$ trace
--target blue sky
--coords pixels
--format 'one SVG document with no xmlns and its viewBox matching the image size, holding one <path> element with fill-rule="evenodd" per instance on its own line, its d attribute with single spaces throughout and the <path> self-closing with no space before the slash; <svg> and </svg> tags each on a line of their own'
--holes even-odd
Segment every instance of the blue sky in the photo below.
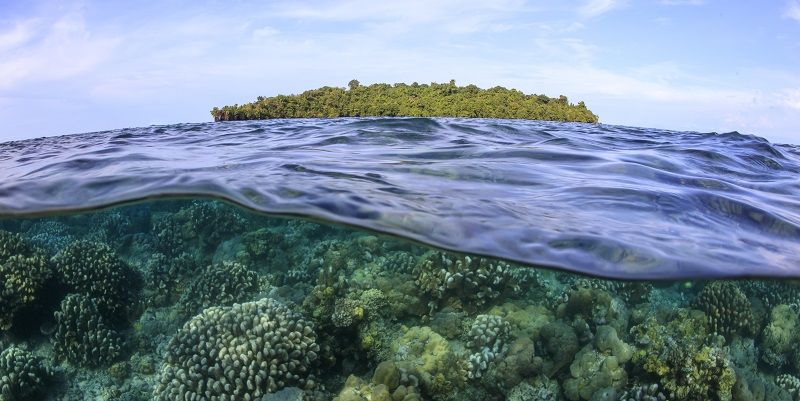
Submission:
<svg viewBox="0 0 800 401">
<path fill-rule="evenodd" d="M 325 85 L 344 87 L 352 77 L 364 84 L 376 82 L 449 82 L 487 87 L 499 85 L 551 96 L 567 95 L 573 103 L 583 99 L 603 123 L 697 131 L 736 131 L 763 136 L 775 142 L 800 144 L 800 0 L 731 1 L 713 0 L 636 0 L 528 1 L 519 0 L 289 1 L 165 1 L 133 6 L 134 2 L 90 1 L 70 3 L 58 1 L 24 2 L 0 0 L 0 141 L 116 128 L 183 122 L 209 121 L 211 107 L 253 101 L 257 96 L 294 93 Z"/>
</svg>

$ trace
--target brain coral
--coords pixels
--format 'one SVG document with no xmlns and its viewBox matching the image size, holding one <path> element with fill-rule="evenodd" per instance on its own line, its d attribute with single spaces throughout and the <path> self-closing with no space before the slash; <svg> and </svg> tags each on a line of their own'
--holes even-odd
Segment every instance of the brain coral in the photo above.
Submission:
<svg viewBox="0 0 800 401">
<path fill-rule="evenodd" d="M 280 302 L 270 299 L 262 299 L 258 301 L 238 304 L 228 307 L 213 307 L 206 309 L 186 323 L 171 340 L 168 347 L 166 358 L 155 393 L 156 400 L 259 400 L 262 396 L 279 390 L 285 387 L 295 386 L 310 390 L 317 387 L 312 372 L 317 361 L 319 348 L 313 326 Z"/>
<path fill-rule="evenodd" d="M 614 328 L 610 326 L 599 326 L 594 344 L 589 344 L 579 351 L 570 367 L 571 377 L 564 381 L 565 396 L 571 400 L 586 400 L 595 399 L 598 392 L 609 392 L 614 393 L 624 388 L 627 383 L 627 373 L 623 366 L 632 356 L 631 347 L 619 339 Z"/>
</svg>

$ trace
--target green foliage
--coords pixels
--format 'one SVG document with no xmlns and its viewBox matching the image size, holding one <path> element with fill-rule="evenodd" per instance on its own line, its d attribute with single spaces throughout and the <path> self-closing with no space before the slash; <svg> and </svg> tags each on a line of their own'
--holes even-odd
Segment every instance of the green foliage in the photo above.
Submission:
<svg viewBox="0 0 800 401">
<path fill-rule="evenodd" d="M 306 91 L 297 95 L 280 95 L 272 97 L 259 96 L 255 102 L 212 109 L 211 113 L 216 121 L 286 118 L 321 118 L 378 116 L 393 117 L 450 117 L 503 118 L 587 122 L 596 123 L 599 118 L 589 110 L 582 101 L 576 105 L 570 104 L 566 96 L 551 98 L 544 95 L 527 95 L 517 90 L 498 86 L 488 89 L 481 89 L 474 85 L 456 86 L 454 79 L 448 83 L 412 84 L 397 83 L 393 85 L 378 83 L 363 87 L 356 79 L 348 82 L 348 88 L 326 87 Z"/>
</svg>

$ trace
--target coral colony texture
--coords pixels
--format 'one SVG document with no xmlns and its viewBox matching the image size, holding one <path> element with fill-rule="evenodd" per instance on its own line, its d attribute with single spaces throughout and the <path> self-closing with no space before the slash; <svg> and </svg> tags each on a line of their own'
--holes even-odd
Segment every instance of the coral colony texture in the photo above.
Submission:
<svg viewBox="0 0 800 401">
<path fill-rule="evenodd" d="M 280 400 L 395 401 L 505 400 L 514 401 L 800 401 L 800 283 L 793 281 L 629 282 L 603 280 L 434 249 L 389 237 L 301 220 L 254 215 L 222 202 L 185 200 L 152 202 L 79 215 L 0 221 L 0 401 L 37 400 L 276 401 Z"/>
</svg>

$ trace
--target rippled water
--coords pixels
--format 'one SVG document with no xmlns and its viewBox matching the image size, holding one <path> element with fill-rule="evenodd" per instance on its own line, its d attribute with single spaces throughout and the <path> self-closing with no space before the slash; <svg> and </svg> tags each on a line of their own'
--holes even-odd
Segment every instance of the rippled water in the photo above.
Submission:
<svg viewBox="0 0 800 401">
<path fill-rule="evenodd" d="M 152 197 L 205 196 L 222 198 L 263 212 L 311 217 L 399 235 L 444 248 L 615 278 L 654 278 L 760 276 L 800 276 L 800 147 L 773 144 L 755 136 L 671 131 L 603 125 L 526 121 L 466 119 L 379 118 L 371 119 L 324 119 L 188 124 L 119 130 L 0 144 L 0 215 L 14 216 L 88 209 Z"/>
</svg>

